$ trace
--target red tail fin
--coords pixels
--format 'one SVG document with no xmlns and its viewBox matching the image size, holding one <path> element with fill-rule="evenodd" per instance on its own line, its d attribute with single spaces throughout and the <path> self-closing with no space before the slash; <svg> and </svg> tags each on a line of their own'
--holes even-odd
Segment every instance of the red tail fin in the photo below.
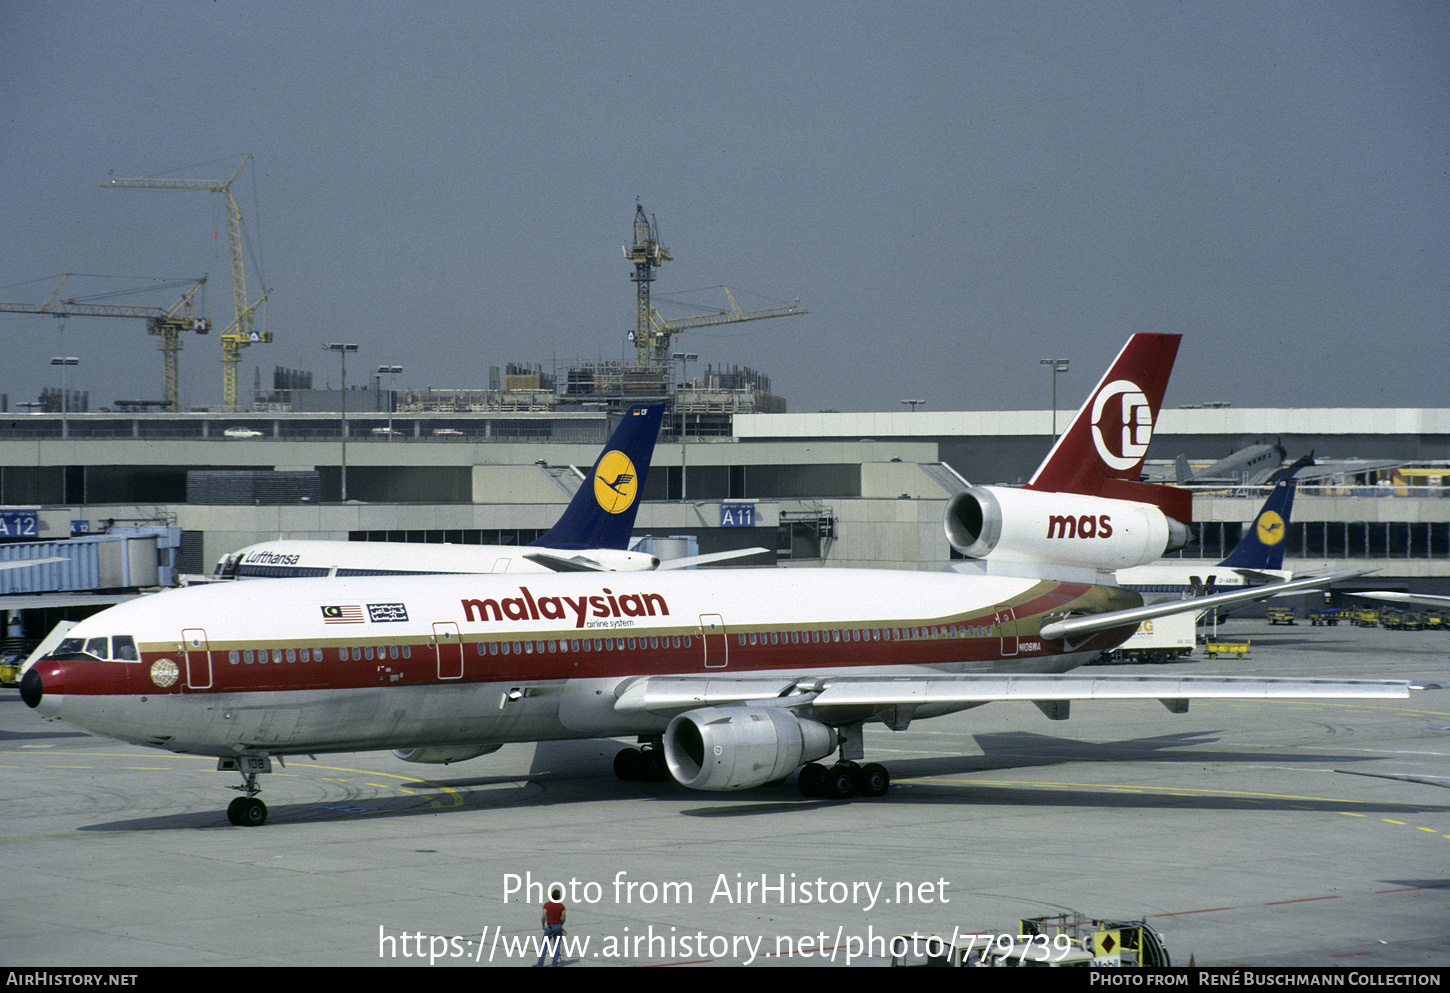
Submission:
<svg viewBox="0 0 1450 993">
<path fill-rule="evenodd" d="M 1025 488 L 1034 490 L 1083 494 L 1153 503 L 1180 521 L 1190 520 L 1187 492 L 1137 483 L 1180 342 L 1180 334 L 1133 334 Z"/>
</svg>

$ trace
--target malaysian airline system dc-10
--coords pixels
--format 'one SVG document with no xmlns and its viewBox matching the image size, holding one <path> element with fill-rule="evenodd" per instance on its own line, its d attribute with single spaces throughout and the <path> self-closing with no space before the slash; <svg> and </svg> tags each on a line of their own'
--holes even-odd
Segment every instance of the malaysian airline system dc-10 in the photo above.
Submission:
<svg viewBox="0 0 1450 993">
<path fill-rule="evenodd" d="M 1073 675 L 1069 671 L 1128 638 L 1144 619 L 1250 600 L 1333 580 L 1331 576 L 1145 607 L 1139 595 L 1096 578 L 1155 559 L 1186 537 L 1189 505 L 1177 491 L 1136 481 L 1180 338 L 1175 335 L 1133 335 L 1026 488 L 971 487 L 948 504 L 947 538 L 981 568 L 960 572 L 741 569 L 719 572 L 649 571 L 295 579 L 198 586 L 127 602 L 86 619 L 22 677 L 22 698 L 42 716 L 130 743 L 218 758 L 219 768 L 240 772 L 243 784 L 227 812 L 232 824 L 261 825 L 268 812 L 257 796 L 259 775 L 288 755 L 383 749 L 419 763 L 460 761 L 514 742 L 630 736 L 643 746 L 620 751 L 614 766 L 622 777 L 664 778 L 701 790 L 743 790 L 797 774 L 803 793 L 840 799 L 887 793 L 890 775 L 879 762 L 864 763 L 863 725 L 874 721 L 892 729 L 995 701 L 1031 701 L 1050 718 L 1066 718 L 1073 700 L 1158 699 L 1174 712 L 1185 712 L 1190 698 L 1404 698 L 1412 686 L 1405 681 Z"/>
</svg>

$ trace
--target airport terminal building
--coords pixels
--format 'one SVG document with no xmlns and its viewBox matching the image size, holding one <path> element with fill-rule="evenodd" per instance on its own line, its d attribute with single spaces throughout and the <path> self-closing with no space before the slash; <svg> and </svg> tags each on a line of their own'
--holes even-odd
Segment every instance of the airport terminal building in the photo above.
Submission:
<svg viewBox="0 0 1450 993">
<path fill-rule="evenodd" d="M 157 525 L 178 529 L 175 572 L 208 575 L 221 555 L 275 537 L 483 544 L 526 544 L 551 527 L 612 430 L 606 410 L 348 414 L 346 439 L 337 413 L 11 415 L 0 421 L 0 502 L 8 521 L 29 514 L 31 535 L 0 525 L 0 539 L 37 541 Z M 1052 412 L 735 413 L 700 430 L 666 416 L 634 533 L 704 552 L 751 547 L 768 549 L 745 564 L 940 570 L 953 559 L 941 525 L 947 497 L 968 483 L 1024 483 L 1051 445 Z M 1213 461 L 1254 443 L 1278 444 L 1290 461 L 1312 452 L 1319 459 L 1395 460 L 1404 466 L 1304 483 L 1291 521 L 1287 569 L 1377 568 L 1367 587 L 1450 593 L 1450 409 L 1207 409 L 1164 410 L 1152 438 L 1148 459 Z M 1198 541 L 1179 554 L 1215 562 L 1227 553 L 1264 498 L 1262 489 L 1222 486 L 1197 491 L 1193 503 Z"/>
</svg>

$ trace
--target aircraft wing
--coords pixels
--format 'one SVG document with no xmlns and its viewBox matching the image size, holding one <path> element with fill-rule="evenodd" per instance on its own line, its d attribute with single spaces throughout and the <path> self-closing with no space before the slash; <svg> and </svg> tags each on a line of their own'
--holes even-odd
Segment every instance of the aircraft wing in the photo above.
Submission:
<svg viewBox="0 0 1450 993">
<path fill-rule="evenodd" d="M 1288 579 L 1290 574 L 1282 571 L 1275 573 L 1261 570 L 1241 568 L 1231 570 L 1236 574 L 1247 580 L 1260 582 L 1261 584 L 1276 583 Z M 1302 576 L 1299 578 L 1310 578 Z"/>
<path fill-rule="evenodd" d="M 610 571 L 607 567 L 582 553 L 571 557 L 565 557 L 541 551 L 533 551 L 523 554 L 524 558 L 556 572 L 575 572 Z"/>
<path fill-rule="evenodd" d="M 762 547 L 747 548 L 662 560 L 658 567 L 659 571 L 676 570 L 764 553 L 769 550 Z"/>
<path fill-rule="evenodd" d="M 918 675 L 844 675 L 802 678 L 737 678 L 675 676 L 645 677 L 630 685 L 614 704 L 617 712 L 669 716 L 708 706 L 750 705 L 756 707 L 806 708 L 825 715 L 849 713 L 876 715 L 888 708 L 897 708 L 894 719 L 908 719 L 916 708 L 960 707 L 1002 701 L 1032 701 L 1051 717 L 1067 715 L 1064 705 L 1076 700 L 1112 701 L 1158 699 L 1173 712 L 1185 712 L 1190 699 L 1405 699 L 1411 689 L 1445 688 L 1445 684 L 1391 680 L 1206 676 L 1164 676 L 1044 674 L 954 674 L 925 671 Z"/>
<path fill-rule="evenodd" d="M 1398 468 L 1406 464 L 1404 461 L 1347 459 L 1349 460 L 1320 460 L 1298 471 L 1297 476 L 1301 483 L 1311 484 L 1317 481 L 1348 475 Z"/>
<path fill-rule="evenodd" d="M 1077 616 L 1043 624 L 1040 633 L 1044 640 L 1070 639 L 1110 629 L 1139 624 L 1143 621 L 1179 613 L 1194 612 L 1252 602 L 1286 594 L 1324 587 L 1336 582 L 1366 575 L 1375 570 L 1358 570 L 1322 575 L 1281 583 L 1273 583 L 1247 589 L 1160 603 L 1110 612 Z"/>
<path fill-rule="evenodd" d="M 587 551 L 582 551 L 575 555 L 567 557 L 540 550 L 524 553 L 524 558 L 557 572 L 611 571 L 609 566 L 590 557 Z M 759 554 L 769 551 L 762 547 L 747 548 L 664 560 L 660 561 L 656 569 L 660 571 L 676 570 Z"/>
<path fill-rule="evenodd" d="M 1441 596 L 1388 591 L 1373 591 L 1369 592 L 1356 592 L 1350 595 L 1354 596 L 1414 605 L 1444 608 L 1450 608 L 1450 596 Z"/>
</svg>

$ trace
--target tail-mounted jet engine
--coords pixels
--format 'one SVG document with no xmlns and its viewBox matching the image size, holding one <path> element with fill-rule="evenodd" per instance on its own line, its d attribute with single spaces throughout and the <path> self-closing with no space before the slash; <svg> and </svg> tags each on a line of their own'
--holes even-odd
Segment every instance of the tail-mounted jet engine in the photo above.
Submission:
<svg viewBox="0 0 1450 993">
<path fill-rule="evenodd" d="M 971 487 L 950 498 L 944 517 L 944 529 L 950 545 L 967 558 L 1044 563 L 1109 571 L 1146 564 L 1189 543 L 1189 528 L 1152 505 L 1109 498 L 998 487 Z"/>
<path fill-rule="evenodd" d="M 814 721 L 799 719 L 788 711 L 774 708 L 708 707 L 680 714 L 669 723 L 663 738 L 664 754 L 670 773 L 681 784 L 694 789 L 723 791 L 752 788 L 787 776 L 803 764 L 820 759 L 837 749 L 837 734 L 832 728 Z"/>
</svg>

